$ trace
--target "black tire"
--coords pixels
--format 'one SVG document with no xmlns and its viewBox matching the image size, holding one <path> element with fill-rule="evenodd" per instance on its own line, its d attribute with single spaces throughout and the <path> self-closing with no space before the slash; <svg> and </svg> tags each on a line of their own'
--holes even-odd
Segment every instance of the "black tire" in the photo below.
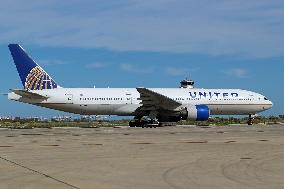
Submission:
<svg viewBox="0 0 284 189">
<path fill-rule="evenodd" d="M 129 126 L 132 127 L 138 127 L 139 126 L 139 122 L 135 121 L 133 121 L 133 120 L 129 122 Z"/>
<path fill-rule="evenodd" d="M 130 120 L 129 125 L 130 127 L 134 127 L 134 123 L 131 121 Z"/>
<path fill-rule="evenodd" d="M 246 123 L 249 125 L 253 125 L 253 121 L 251 120 L 250 120 Z"/>
</svg>

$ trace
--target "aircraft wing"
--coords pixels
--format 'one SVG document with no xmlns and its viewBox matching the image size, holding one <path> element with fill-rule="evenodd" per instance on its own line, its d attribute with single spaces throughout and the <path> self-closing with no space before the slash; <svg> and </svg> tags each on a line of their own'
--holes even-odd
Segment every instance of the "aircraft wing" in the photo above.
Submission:
<svg viewBox="0 0 284 189">
<path fill-rule="evenodd" d="M 137 88 L 137 90 L 140 94 L 140 100 L 142 100 L 142 103 L 143 105 L 140 110 L 157 110 L 159 109 L 172 110 L 178 107 L 182 104 L 168 97 L 154 91 L 150 90 L 146 88 Z"/>
<path fill-rule="evenodd" d="M 47 99 L 48 99 L 48 97 L 35 93 L 31 92 L 27 90 L 19 89 L 10 89 L 10 91 L 14 92 L 14 93 L 23 97 L 30 98 L 39 99 L 44 99 L 42 100 Z"/>
</svg>

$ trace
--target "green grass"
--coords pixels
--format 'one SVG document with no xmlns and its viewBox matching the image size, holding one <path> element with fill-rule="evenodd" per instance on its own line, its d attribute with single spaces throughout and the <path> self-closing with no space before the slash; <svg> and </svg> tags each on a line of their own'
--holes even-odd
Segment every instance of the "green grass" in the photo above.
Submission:
<svg viewBox="0 0 284 189">
<path fill-rule="evenodd" d="M 25 120 L 0 120 L 0 127 L 2 128 L 23 129 L 42 128 L 65 127 L 76 127 L 89 128 L 106 127 L 123 126 L 128 125 L 129 120 L 117 120 L 107 121 L 109 120 L 103 121 L 87 121 L 83 120 L 77 121 L 49 121 L 45 122 Z M 199 122 L 193 121 L 181 121 L 177 124 L 184 125 L 189 125 L 206 126 L 215 125 L 217 126 L 233 124 L 246 124 L 248 119 L 247 117 L 243 118 L 238 118 L 230 117 L 228 118 L 217 117 L 204 121 Z M 254 124 L 276 124 L 280 122 L 284 123 L 284 116 L 279 116 L 261 117 L 263 116 L 254 118 Z"/>
</svg>

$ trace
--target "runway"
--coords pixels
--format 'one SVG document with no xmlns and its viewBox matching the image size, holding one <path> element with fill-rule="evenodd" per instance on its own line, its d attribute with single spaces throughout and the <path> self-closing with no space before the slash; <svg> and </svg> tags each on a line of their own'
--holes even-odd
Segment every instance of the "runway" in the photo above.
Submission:
<svg viewBox="0 0 284 189">
<path fill-rule="evenodd" d="M 180 126 L 176 127 L 150 128 L 67 128 L 13 130 L 5 129 L 0 129 L 0 189 L 30 189 L 69 188 L 92 189 L 96 188 L 105 189 L 123 189 L 127 188 L 144 189 L 198 189 L 250 189 L 254 188 L 261 189 L 277 189 L 284 188 L 284 126 L 278 125 L 271 126 L 227 126 L 203 128 Z"/>
</svg>

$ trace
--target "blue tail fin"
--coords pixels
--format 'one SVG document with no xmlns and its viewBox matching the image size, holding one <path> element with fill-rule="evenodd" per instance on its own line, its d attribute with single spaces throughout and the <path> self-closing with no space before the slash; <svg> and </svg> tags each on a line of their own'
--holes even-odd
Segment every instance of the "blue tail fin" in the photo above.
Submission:
<svg viewBox="0 0 284 189">
<path fill-rule="evenodd" d="M 9 44 L 8 46 L 12 56 L 18 72 L 21 79 L 23 85 L 25 89 L 30 90 L 34 90 L 51 89 L 59 87 L 53 79 L 35 62 L 32 60 L 21 46 L 17 44 Z"/>
</svg>

